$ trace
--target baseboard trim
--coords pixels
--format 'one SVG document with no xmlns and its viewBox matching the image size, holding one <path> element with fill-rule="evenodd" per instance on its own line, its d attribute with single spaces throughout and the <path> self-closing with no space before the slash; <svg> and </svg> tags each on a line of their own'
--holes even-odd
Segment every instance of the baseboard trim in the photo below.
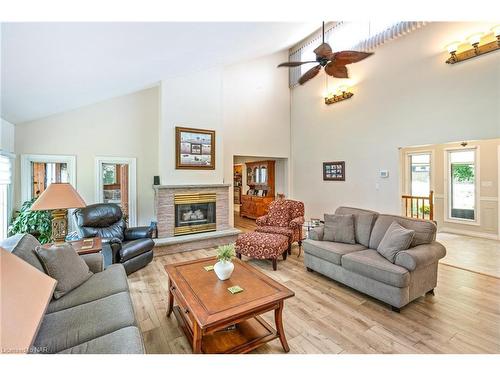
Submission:
<svg viewBox="0 0 500 375">
<path fill-rule="evenodd" d="M 495 240 L 499 240 L 500 239 L 498 235 L 489 233 L 480 232 L 464 230 L 445 227 L 443 227 L 438 231 L 441 232 L 456 234 L 463 235 L 472 237 L 476 237 Z"/>
</svg>

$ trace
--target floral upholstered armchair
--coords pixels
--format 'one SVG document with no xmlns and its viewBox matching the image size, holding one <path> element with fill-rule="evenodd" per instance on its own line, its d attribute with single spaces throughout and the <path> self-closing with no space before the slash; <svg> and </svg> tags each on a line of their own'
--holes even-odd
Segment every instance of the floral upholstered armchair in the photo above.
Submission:
<svg viewBox="0 0 500 375">
<path fill-rule="evenodd" d="M 256 221 L 257 227 L 256 231 L 266 233 L 279 234 L 287 236 L 289 240 L 289 247 L 288 252 L 291 253 L 291 246 L 294 242 L 298 242 L 300 248 L 302 241 L 302 226 L 304 223 L 304 205 L 302 202 L 288 199 L 279 199 L 272 202 L 269 207 L 268 214 L 260 217 Z"/>
</svg>

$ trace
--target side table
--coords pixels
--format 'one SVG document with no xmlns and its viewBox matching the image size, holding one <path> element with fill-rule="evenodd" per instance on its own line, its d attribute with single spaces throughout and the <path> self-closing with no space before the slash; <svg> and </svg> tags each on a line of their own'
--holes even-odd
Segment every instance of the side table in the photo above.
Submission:
<svg viewBox="0 0 500 375">
<path fill-rule="evenodd" d="M 103 243 L 102 239 L 99 237 L 95 237 L 91 238 L 87 238 L 65 242 L 70 244 L 75 250 L 79 255 L 97 253 L 101 252 L 104 258 L 104 266 L 105 268 L 113 263 L 112 249 L 107 243 Z M 53 245 L 52 243 L 42 245 L 45 247 L 49 247 Z"/>
</svg>

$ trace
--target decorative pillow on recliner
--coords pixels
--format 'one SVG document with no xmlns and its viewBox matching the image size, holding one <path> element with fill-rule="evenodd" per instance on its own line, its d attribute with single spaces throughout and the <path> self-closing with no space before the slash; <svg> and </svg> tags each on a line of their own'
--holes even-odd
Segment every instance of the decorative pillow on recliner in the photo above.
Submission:
<svg viewBox="0 0 500 375">
<path fill-rule="evenodd" d="M 355 244 L 354 216 L 352 214 L 342 215 L 336 215 L 324 214 L 324 233 L 323 240 L 326 241 L 339 242 L 351 244 Z"/>
<path fill-rule="evenodd" d="M 64 245 L 52 246 L 47 248 L 42 246 L 38 246 L 33 250 L 42 264 L 47 274 L 51 277 L 57 280 L 56 287 L 54 291 L 54 298 L 59 299 L 67 293 L 81 285 L 93 275 L 85 261 L 77 253 L 70 244 L 62 244 Z"/>
<path fill-rule="evenodd" d="M 379 253 L 394 264 L 397 253 L 403 250 L 407 250 L 410 246 L 414 236 L 415 232 L 414 230 L 407 229 L 402 226 L 395 221 L 394 220 L 387 230 L 378 247 L 377 250 Z"/>
</svg>

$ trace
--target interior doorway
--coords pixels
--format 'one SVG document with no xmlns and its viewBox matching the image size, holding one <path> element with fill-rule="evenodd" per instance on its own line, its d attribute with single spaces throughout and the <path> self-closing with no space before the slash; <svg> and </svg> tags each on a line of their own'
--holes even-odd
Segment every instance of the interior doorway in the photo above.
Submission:
<svg viewBox="0 0 500 375">
<path fill-rule="evenodd" d="M 233 159 L 233 189 L 234 215 L 240 217 L 252 220 L 267 213 L 267 208 L 272 201 L 280 197 L 288 197 L 288 161 L 286 158 L 246 156 L 235 155 Z"/>
<path fill-rule="evenodd" d="M 126 221 L 129 226 L 136 226 L 136 162 L 135 158 L 105 157 L 96 157 L 96 202 L 103 203 L 113 203 L 119 205 Z"/>
</svg>

